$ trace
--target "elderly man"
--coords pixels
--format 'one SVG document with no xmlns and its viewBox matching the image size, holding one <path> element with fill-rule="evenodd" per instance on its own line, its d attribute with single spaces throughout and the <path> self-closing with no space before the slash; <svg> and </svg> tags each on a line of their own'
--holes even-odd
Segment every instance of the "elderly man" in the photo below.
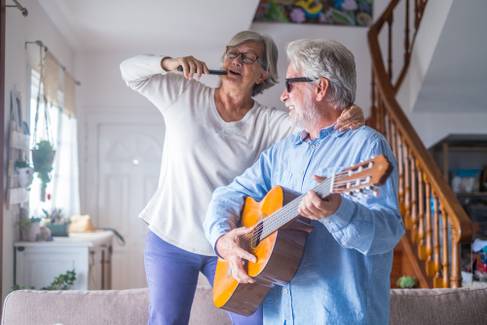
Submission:
<svg viewBox="0 0 487 325">
<path fill-rule="evenodd" d="M 333 41 L 313 40 L 297 40 L 288 45 L 287 53 L 290 63 L 287 71 L 286 88 L 280 97 L 288 108 L 291 120 L 303 130 L 282 140 L 262 153 L 256 163 L 226 187 L 220 187 L 214 192 L 205 221 L 206 234 L 216 253 L 229 262 L 233 276 L 241 283 L 252 283 L 243 266 L 242 260 L 254 261 L 255 257 L 239 246 L 239 238 L 251 229 L 233 227 L 238 223 L 244 197 L 249 196 L 260 201 L 273 186 L 280 185 L 294 191 L 306 194 L 299 207 L 300 215 L 310 219 L 314 228 L 307 240 L 303 258 L 296 274 L 289 284 L 282 287 L 273 287 L 264 302 L 264 324 L 388 324 L 389 298 L 389 278 L 391 269 L 393 249 L 404 231 L 396 200 L 397 182 L 396 164 L 390 148 L 383 136 L 366 126 L 346 131 L 336 131 L 334 126 L 343 109 L 355 101 L 356 75 L 353 54 L 341 44 Z M 347 195 L 332 194 L 323 199 L 311 190 L 321 178 L 315 176 L 328 176 L 339 166 L 345 167 L 381 154 L 386 156 L 393 164 L 393 172 L 381 187 L 379 196 L 366 195 L 353 198 Z"/>
</svg>

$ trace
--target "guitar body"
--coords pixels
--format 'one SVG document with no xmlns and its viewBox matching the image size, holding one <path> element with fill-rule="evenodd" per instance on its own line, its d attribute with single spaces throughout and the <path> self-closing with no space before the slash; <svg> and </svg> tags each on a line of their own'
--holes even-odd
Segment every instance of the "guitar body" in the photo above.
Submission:
<svg viewBox="0 0 487 325">
<path fill-rule="evenodd" d="M 216 307 L 244 315 L 249 315 L 255 312 L 271 288 L 275 285 L 283 285 L 289 282 L 297 271 L 304 252 L 304 248 L 307 237 L 313 228 L 307 218 L 297 217 L 258 243 L 255 248 L 248 249 L 256 258 L 256 262 L 247 262 L 247 272 L 256 282 L 252 284 L 240 284 L 232 277 L 228 263 L 222 259 L 218 260 L 214 281 L 213 294 L 214 303 Z M 278 186 L 268 193 L 261 202 L 257 202 L 250 198 L 246 198 L 242 213 L 241 224 L 246 227 L 252 227 L 260 221 L 280 209 L 297 196 Z"/>
</svg>

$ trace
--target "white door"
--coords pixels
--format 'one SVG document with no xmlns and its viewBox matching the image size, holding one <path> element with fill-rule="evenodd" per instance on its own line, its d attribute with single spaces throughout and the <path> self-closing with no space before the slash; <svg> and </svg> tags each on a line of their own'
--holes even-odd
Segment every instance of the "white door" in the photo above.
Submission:
<svg viewBox="0 0 487 325">
<path fill-rule="evenodd" d="M 117 114 L 110 116 L 105 114 L 89 118 L 88 149 L 91 162 L 87 164 L 86 174 L 98 175 L 92 185 L 87 178 L 84 185 L 86 189 L 86 196 L 97 227 L 102 228 L 108 227 L 116 229 L 125 239 L 126 244 L 122 246 L 115 238 L 112 260 L 112 289 L 122 289 L 146 287 L 143 259 L 143 249 L 147 226 L 138 215 L 157 188 L 162 149 L 164 127 L 160 116 L 156 117 L 152 114 Z"/>
</svg>

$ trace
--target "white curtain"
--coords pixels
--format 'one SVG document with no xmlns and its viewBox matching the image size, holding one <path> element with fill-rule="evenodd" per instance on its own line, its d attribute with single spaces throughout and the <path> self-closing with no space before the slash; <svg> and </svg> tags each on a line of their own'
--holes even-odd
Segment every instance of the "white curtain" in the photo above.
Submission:
<svg viewBox="0 0 487 325">
<path fill-rule="evenodd" d="M 64 111 L 58 110 L 58 135 L 55 143 L 56 153 L 52 177 L 52 207 L 61 208 L 64 212 L 65 216 L 69 217 L 75 214 L 80 214 L 79 189 L 79 174 L 77 136 L 77 120 L 73 117 L 69 117 Z"/>
<path fill-rule="evenodd" d="M 55 159 L 51 176 L 51 182 L 48 184 L 46 192 L 48 197 L 43 203 L 40 199 L 40 181 L 36 175 L 32 186 L 29 200 L 31 215 L 36 216 L 41 216 L 43 209 L 50 211 L 54 208 L 58 208 L 62 209 L 64 216 L 69 217 L 75 214 L 80 214 L 79 187 L 78 149 L 77 140 L 77 121 L 74 114 L 74 107 L 70 108 L 69 112 L 62 107 L 49 104 L 46 106 L 41 100 L 38 114 L 37 129 L 40 134 L 36 137 L 36 142 L 45 139 L 45 135 L 43 136 L 46 121 L 44 115 L 46 108 L 48 112 L 49 137 L 56 151 Z M 31 88 L 31 130 L 34 131 L 35 119 L 35 114 L 39 81 L 39 73 L 32 69 Z M 58 89 L 58 102 L 63 104 L 65 98 L 63 89 Z M 69 102 L 75 102 L 71 98 Z M 69 95 L 74 97 L 73 92 Z M 33 142 L 31 146 L 36 145 Z"/>
<path fill-rule="evenodd" d="M 49 52 L 46 52 L 44 59 L 42 78 L 42 81 L 44 89 L 44 94 L 47 102 L 53 106 L 60 106 L 60 99 L 59 92 L 61 88 L 61 84 L 60 79 L 62 71 L 53 55 Z"/>
</svg>

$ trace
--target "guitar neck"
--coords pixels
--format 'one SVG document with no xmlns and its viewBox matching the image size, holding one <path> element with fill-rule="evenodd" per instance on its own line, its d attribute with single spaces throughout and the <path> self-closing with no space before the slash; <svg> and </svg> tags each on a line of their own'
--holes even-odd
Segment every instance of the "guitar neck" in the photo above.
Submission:
<svg viewBox="0 0 487 325">
<path fill-rule="evenodd" d="M 379 185 L 384 183 L 392 169 L 391 165 L 385 156 L 380 155 L 344 169 L 330 177 L 326 179 L 315 187 L 313 189 L 322 199 L 332 193 L 352 193 L 356 192 L 369 191 Z M 302 194 L 271 215 L 257 223 L 251 237 L 251 245 L 255 245 L 254 246 L 274 232 L 299 216 L 298 210 L 300 202 L 306 194 Z"/>
<path fill-rule="evenodd" d="M 256 231 L 258 232 L 260 240 L 262 240 L 294 219 L 299 216 L 298 210 L 300 202 L 304 197 L 306 193 L 299 196 L 287 204 L 285 206 L 268 217 L 259 222 L 256 226 Z M 313 191 L 323 198 L 327 196 L 332 192 L 334 177 L 328 178 L 323 182 L 314 187 Z"/>
</svg>

